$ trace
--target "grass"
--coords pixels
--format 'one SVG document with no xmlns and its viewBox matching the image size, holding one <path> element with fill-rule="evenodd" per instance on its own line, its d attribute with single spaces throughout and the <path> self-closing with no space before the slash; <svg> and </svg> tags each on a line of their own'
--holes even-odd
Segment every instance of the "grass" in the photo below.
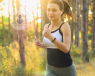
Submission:
<svg viewBox="0 0 95 76">
<path fill-rule="evenodd" d="M 83 63 L 81 57 L 74 57 L 72 58 L 76 67 L 77 71 L 77 76 L 91 76 L 89 75 L 94 76 L 95 76 L 95 58 L 91 58 L 90 60 L 91 61 L 87 63 Z"/>
</svg>

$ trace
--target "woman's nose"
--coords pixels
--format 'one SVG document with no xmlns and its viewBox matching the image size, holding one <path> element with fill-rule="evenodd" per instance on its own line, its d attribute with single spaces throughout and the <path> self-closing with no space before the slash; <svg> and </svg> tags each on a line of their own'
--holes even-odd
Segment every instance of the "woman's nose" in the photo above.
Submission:
<svg viewBox="0 0 95 76">
<path fill-rule="evenodd" d="M 54 12 L 50 11 L 50 15 L 51 14 Z"/>
</svg>

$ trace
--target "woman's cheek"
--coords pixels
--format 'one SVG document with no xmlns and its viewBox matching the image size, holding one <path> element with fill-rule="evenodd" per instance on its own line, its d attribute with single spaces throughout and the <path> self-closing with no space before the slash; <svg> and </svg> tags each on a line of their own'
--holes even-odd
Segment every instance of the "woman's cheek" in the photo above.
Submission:
<svg viewBox="0 0 95 76">
<path fill-rule="evenodd" d="M 49 12 L 47 12 L 47 16 L 49 17 Z"/>
</svg>

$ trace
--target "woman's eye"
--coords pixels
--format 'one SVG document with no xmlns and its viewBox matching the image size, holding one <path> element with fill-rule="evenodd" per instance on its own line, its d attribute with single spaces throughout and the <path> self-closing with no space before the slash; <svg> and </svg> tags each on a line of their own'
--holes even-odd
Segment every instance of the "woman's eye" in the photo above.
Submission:
<svg viewBox="0 0 95 76">
<path fill-rule="evenodd" d="M 53 12 L 57 11 L 55 10 L 53 10 L 47 9 L 48 12 L 52 11 Z"/>
<path fill-rule="evenodd" d="M 55 11 L 57 10 L 52 10 Z"/>
</svg>

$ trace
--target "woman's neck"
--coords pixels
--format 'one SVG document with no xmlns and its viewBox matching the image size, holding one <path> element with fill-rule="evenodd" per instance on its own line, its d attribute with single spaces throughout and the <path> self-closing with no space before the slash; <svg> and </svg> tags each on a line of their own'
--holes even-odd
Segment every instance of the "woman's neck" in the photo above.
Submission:
<svg viewBox="0 0 95 76">
<path fill-rule="evenodd" d="M 56 21 L 51 21 L 51 26 L 52 28 L 57 26 L 61 24 L 63 22 L 60 20 L 54 20 Z"/>
</svg>

